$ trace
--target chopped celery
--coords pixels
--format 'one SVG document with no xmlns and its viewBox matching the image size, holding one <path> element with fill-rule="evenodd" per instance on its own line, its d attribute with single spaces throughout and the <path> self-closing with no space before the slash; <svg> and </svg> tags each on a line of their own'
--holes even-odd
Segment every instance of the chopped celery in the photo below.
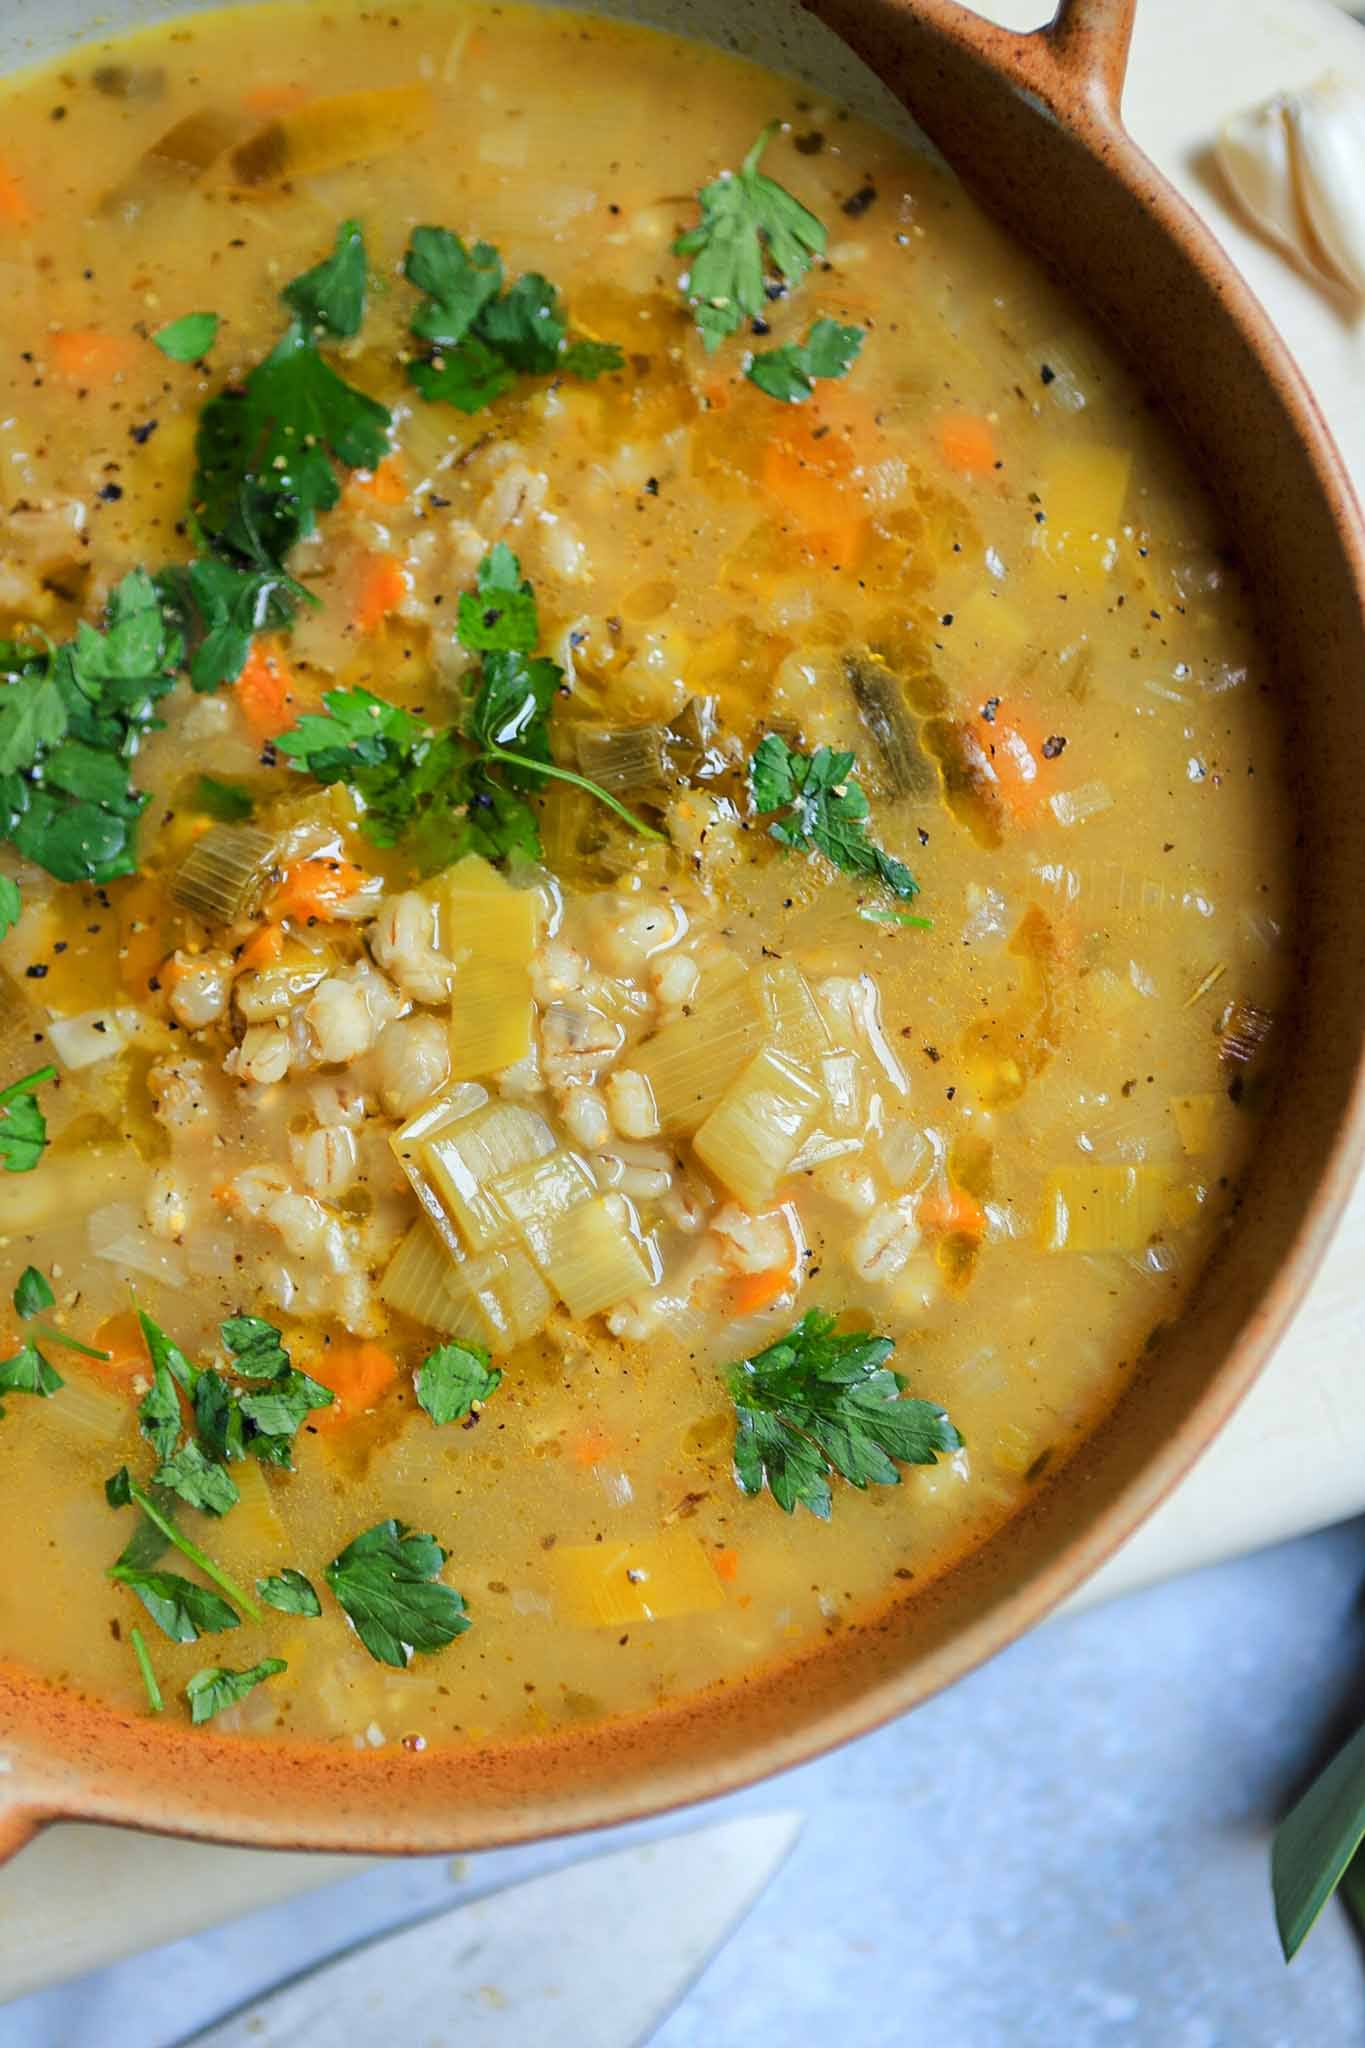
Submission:
<svg viewBox="0 0 1365 2048">
<path fill-rule="evenodd" d="M 575 1318 L 586 1319 L 657 1283 L 661 1266 L 652 1241 L 642 1239 L 633 1205 L 621 1195 L 606 1194 L 578 1204 L 536 1228 L 534 1254 L 549 1281 Z"/>
<path fill-rule="evenodd" d="M 169 889 L 171 899 L 200 918 L 230 924 L 243 917 L 261 891 L 276 850 L 276 841 L 268 834 L 250 826 L 215 825 L 195 841 L 171 879 Z"/>
<path fill-rule="evenodd" d="M 450 1306 L 449 1319 L 443 1326 L 450 1336 L 465 1342 L 475 1341 L 494 1351 L 504 1351 L 526 1341 L 543 1327 L 553 1307 L 553 1298 L 533 1264 L 519 1248 L 510 1245 L 470 1259 L 450 1269 L 446 1291 Z"/>
<path fill-rule="evenodd" d="M 521 1236 L 531 1256 L 543 1272 L 550 1273 L 557 1225 L 569 1210 L 593 1199 L 597 1192 L 596 1182 L 582 1161 L 568 1151 L 554 1151 L 493 1181 L 488 1191 Z"/>
<path fill-rule="evenodd" d="M 452 1251 L 437 1238 L 425 1218 L 418 1218 L 397 1248 L 380 1283 L 379 1295 L 390 1308 L 427 1327 L 452 1335 L 457 1310 L 449 1292 L 448 1279 L 453 1267 Z"/>
<path fill-rule="evenodd" d="M 529 972 L 537 941 L 540 905 L 533 891 L 513 889 L 479 857 L 469 857 L 447 873 L 440 886 L 442 949 L 456 964 L 450 1019 L 451 1075 L 456 1080 L 472 1079 L 502 1070 L 525 1058 L 531 1050 L 533 1017 Z"/>
<path fill-rule="evenodd" d="M 631 1065 L 650 1083 L 663 1133 L 695 1131 L 718 1102 L 735 1076 L 765 1038 L 763 1019 L 748 979 L 736 962 L 737 974 L 716 985 L 704 979 L 694 998 L 690 1014 L 670 1022 L 632 1053 Z"/>
<path fill-rule="evenodd" d="M 389 1138 L 396 1159 L 440 1237 L 457 1254 L 461 1240 L 440 1192 L 431 1181 L 421 1143 L 445 1128 L 469 1116 L 488 1102 L 487 1091 L 476 1084 L 464 1083 L 443 1091 L 435 1100 L 427 1104 Z"/>
<path fill-rule="evenodd" d="M 1063 444 L 1051 461 L 1049 472 L 1040 489 L 1045 523 L 1037 529 L 1042 549 L 1053 569 L 1067 563 L 1085 583 L 1101 584 L 1114 565 L 1132 463 L 1132 451 L 1105 444 Z"/>
<path fill-rule="evenodd" d="M 1046 1251 L 1141 1254 L 1171 1223 L 1172 1176 L 1165 1167 L 1143 1164 L 1068 1166 L 1052 1170 L 1045 1182 L 1040 1219 L 1040 1235 Z"/>
<path fill-rule="evenodd" d="M 816 1004 L 805 977 L 794 963 L 785 960 L 765 963 L 756 977 L 758 1000 L 767 1024 L 767 1036 L 779 1050 L 808 1068 L 816 1068 L 821 1057 L 830 1048 L 830 1031 Z"/>
<path fill-rule="evenodd" d="M 696 1133 L 694 1151 L 703 1164 L 750 1210 L 758 1210 L 770 1202 L 816 1120 L 825 1100 L 821 1088 L 796 1063 L 772 1047 L 764 1047 L 747 1065 Z"/>
<path fill-rule="evenodd" d="M 446 1126 L 418 1141 L 416 1149 L 426 1177 L 472 1252 L 482 1252 L 510 1239 L 511 1222 L 489 1187 L 494 1180 L 554 1151 L 554 1137 L 547 1122 L 535 1112 L 513 1103 L 494 1102 L 465 1120 Z"/>
<path fill-rule="evenodd" d="M 656 1536 L 631 1542 L 556 1546 L 548 1559 L 554 1586 L 567 1618 L 580 1626 L 614 1628 L 714 1610 L 724 1604 L 724 1590 L 697 1535 L 677 1526 Z"/>
</svg>

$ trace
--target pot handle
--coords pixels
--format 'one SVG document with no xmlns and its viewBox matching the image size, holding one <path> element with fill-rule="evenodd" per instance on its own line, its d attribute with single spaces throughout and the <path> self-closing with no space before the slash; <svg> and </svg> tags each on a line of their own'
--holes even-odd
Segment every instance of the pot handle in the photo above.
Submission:
<svg viewBox="0 0 1365 2048">
<path fill-rule="evenodd" d="M 1056 16 L 1043 35 L 1046 48 L 1059 73 L 1075 88 L 1081 89 L 1095 110 L 1118 119 L 1136 10 L 1136 0 L 1059 0 Z"/>
<path fill-rule="evenodd" d="M 990 56 L 1022 88 L 1036 93 L 1064 127 L 1088 115 L 1105 127 L 1117 127 L 1137 0 L 1057 0 L 1052 23 L 1033 32 L 1013 32 L 995 26 L 965 0 L 913 0 L 914 16 L 922 26 L 962 48 Z M 854 30 L 854 0 L 803 0 L 803 4 L 840 30 L 858 48 L 862 40 Z M 894 16 L 903 0 L 881 0 L 882 9 Z"/>
</svg>

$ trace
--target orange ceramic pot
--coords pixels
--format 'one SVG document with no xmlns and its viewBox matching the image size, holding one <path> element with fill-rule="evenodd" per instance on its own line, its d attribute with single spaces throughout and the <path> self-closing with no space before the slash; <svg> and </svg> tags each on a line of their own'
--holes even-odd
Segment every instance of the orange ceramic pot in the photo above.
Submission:
<svg viewBox="0 0 1365 2048">
<path fill-rule="evenodd" d="M 994 213 L 1038 252 L 1111 327 L 1168 407 L 1221 502 L 1256 584 L 1287 721 L 1304 831 L 1298 909 L 1301 999 L 1283 1086 L 1234 1227 L 1184 1319 L 1138 1368 L 1115 1413 L 995 1539 L 935 1586 L 792 1663 L 651 1714 L 514 1746 L 407 1754 L 233 1739 L 126 1715 L 0 1666 L 0 1846 L 15 1847 L 47 1819 L 74 1815 L 254 1844 L 380 1852 L 470 1849 L 638 1816 L 735 1787 L 872 1729 L 958 1677 L 1032 1625 L 1118 1546 L 1192 1464 L 1252 1382 L 1312 1276 L 1355 1177 L 1365 1137 L 1365 716 L 1365 538 L 1344 472 L 1306 389 L 1261 310 L 1224 256 L 1124 133 L 1117 108 L 1135 0 L 1066 0 L 1050 29 L 1019 36 L 986 25 L 952 0 L 811 0 L 812 8 L 882 77 Z M 48 48 L 56 14 L 95 23 L 95 4 L 22 0 Z M 672 26 L 688 29 L 690 0 L 666 9 Z M 100 5 L 102 27 L 139 10 Z"/>
</svg>

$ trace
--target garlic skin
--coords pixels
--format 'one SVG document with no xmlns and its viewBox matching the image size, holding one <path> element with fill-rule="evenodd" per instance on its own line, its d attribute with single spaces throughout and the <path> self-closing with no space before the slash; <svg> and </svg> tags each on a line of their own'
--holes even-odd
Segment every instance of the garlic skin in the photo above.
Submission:
<svg viewBox="0 0 1365 2048">
<path fill-rule="evenodd" d="M 1223 175 L 1243 210 L 1269 238 L 1298 258 L 1310 271 L 1350 293 L 1356 300 L 1365 300 L 1365 91 L 1331 72 L 1298 92 L 1281 94 L 1228 120 L 1217 137 L 1216 156 Z"/>
</svg>

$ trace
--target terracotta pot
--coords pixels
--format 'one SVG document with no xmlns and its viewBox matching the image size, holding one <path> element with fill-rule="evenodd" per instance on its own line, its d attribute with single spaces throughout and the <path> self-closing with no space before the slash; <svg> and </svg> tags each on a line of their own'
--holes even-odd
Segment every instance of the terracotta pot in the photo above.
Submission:
<svg viewBox="0 0 1365 2048">
<path fill-rule="evenodd" d="M 814 0 L 814 8 L 882 76 L 993 210 L 1036 248 L 1115 329 L 1178 417 L 1189 448 L 1215 486 L 1252 569 L 1290 718 L 1291 767 L 1300 784 L 1304 844 L 1296 898 L 1303 990 L 1284 1083 L 1234 1231 L 1179 1328 L 1137 1372 L 1115 1415 L 1002 1534 L 925 1597 L 745 1686 L 650 1715 L 522 1746 L 411 1755 L 243 1742 L 119 1714 L 13 1672 L 0 1672 L 1 1842 L 12 1849 L 47 1818 L 78 1815 L 257 1844 L 376 1851 L 467 1849 L 633 1817 L 730 1788 L 869 1730 L 967 1671 L 1030 1626 L 1113 1550 L 1183 1474 L 1247 1389 L 1313 1273 L 1357 1170 L 1365 1127 L 1361 1047 L 1365 1020 L 1365 562 L 1359 513 L 1314 405 L 1256 302 L 1186 208 L 1123 134 L 1117 105 L 1135 0 L 1069 0 L 1051 29 L 1023 37 L 988 27 L 950 0 Z M 31 20 L 49 48 L 65 22 L 93 19 L 89 7 L 43 0 Z"/>
</svg>

